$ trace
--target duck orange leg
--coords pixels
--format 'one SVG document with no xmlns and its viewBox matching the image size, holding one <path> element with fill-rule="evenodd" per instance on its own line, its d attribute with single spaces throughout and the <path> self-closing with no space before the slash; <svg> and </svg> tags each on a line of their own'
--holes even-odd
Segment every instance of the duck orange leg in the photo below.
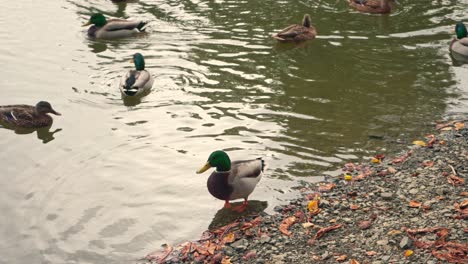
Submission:
<svg viewBox="0 0 468 264">
<path fill-rule="evenodd" d="M 231 208 L 231 204 L 230 204 L 229 200 L 225 200 L 225 203 L 223 208 Z"/>
<path fill-rule="evenodd" d="M 244 212 L 248 206 L 248 202 L 247 198 L 244 198 L 244 202 L 241 204 L 243 205 L 237 206 L 231 210 L 241 213 Z"/>
</svg>

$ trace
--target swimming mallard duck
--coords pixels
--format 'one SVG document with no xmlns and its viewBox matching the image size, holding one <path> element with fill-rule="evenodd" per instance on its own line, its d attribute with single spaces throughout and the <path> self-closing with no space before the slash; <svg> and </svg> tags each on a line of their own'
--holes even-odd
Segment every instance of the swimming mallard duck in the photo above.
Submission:
<svg viewBox="0 0 468 264">
<path fill-rule="evenodd" d="M 308 40 L 316 38 L 317 33 L 315 27 L 311 25 L 311 21 L 310 16 L 306 14 L 303 19 L 302 25 L 294 24 L 287 27 L 282 30 L 278 33 L 274 34 L 272 37 L 281 42 L 296 42 Z"/>
<path fill-rule="evenodd" d="M 464 24 L 461 22 L 456 24 L 455 29 L 456 34 L 456 38 L 453 39 L 450 45 L 450 51 L 453 53 L 457 53 L 457 55 L 468 58 L 468 44 L 467 29 Z"/>
<path fill-rule="evenodd" d="M 242 206 L 233 209 L 240 212 L 245 210 L 248 204 L 248 197 L 253 191 L 260 180 L 264 170 L 264 161 L 260 158 L 251 160 L 237 161 L 232 162 L 226 152 L 222 151 L 214 151 L 209 157 L 205 165 L 197 171 L 198 174 L 202 173 L 212 167 L 216 167 L 216 170 L 209 176 L 207 183 L 208 190 L 214 197 L 225 201 L 224 208 L 231 208 L 230 200 L 234 200 L 242 198 L 244 199 Z"/>
<path fill-rule="evenodd" d="M 111 19 L 107 20 L 103 14 L 99 13 L 94 13 L 90 18 L 88 22 L 82 26 L 94 25 L 88 29 L 88 36 L 94 38 L 106 39 L 110 39 L 128 37 L 133 35 L 139 31 L 142 32 L 144 27 L 147 23 L 142 21 L 133 21 L 121 19 Z"/>
<path fill-rule="evenodd" d="M 50 103 L 43 101 L 39 101 L 36 106 L 24 105 L 14 105 L 0 106 L 0 121 L 10 125 L 27 128 L 37 128 L 50 126 L 53 122 L 53 118 L 47 114 L 50 113 L 57 115 L 62 115 L 57 112 L 51 107 Z"/>
<path fill-rule="evenodd" d="M 390 0 L 348 0 L 350 6 L 354 8 L 358 11 L 366 13 L 378 13 L 383 14 L 390 13 L 392 9 L 392 8 L 390 4 Z"/>
<path fill-rule="evenodd" d="M 145 69 L 145 63 L 143 55 L 139 53 L 135 53 L 131 61 L 135 64 L 135 70 L 131 70 L 127 72 L 127 74 L 122 77 L 120 84 L 120 90 L 124 96 L 136 96 L 143 95 L 147 93 L 151 90 L 154 80 L 150 73 Z"/>
</svg>

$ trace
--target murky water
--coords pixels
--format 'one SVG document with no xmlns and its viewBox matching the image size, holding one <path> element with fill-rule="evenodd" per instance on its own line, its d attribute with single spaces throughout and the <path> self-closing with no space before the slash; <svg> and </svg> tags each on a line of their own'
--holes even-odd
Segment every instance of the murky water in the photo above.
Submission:
<svg viewBox="0 0 468 264">
<path fill-rule="evenodd" d="M 313 180 L 327 172 L 334 171 L 342 162 L 370 156 L 398 137 L 409 139 L 421 137 L 432 121 L 448 113 L 466 112 L 468 108 L 468 66 L 454 66 L 447 52 L 454 21 L 468 20 L 468 1 L 400 1 L 402 5 L 390 16 L 361 15 L 349 9 L 344 1 L 329 0 L 313 1 L 206 1 L 200 0 L 140 1 L 118 5 L 106 0 L 48 1 L 31 1 L 21 0 L 1 6 L 0 17 L 1 104 L 34 103 L 47 99 L 63 116 L 57 117 L 51 130 L 32 131 L 28 134 L 16 134 L 13 130 L 0 129 L 0 209 L 3 215 L 0 221 L 0 263 L 128 263 L 167 242 L 174 243 L 196 237 L 204 230 L 223 203 L 211 197 L 206 190 L 207 173 L 201 176 L 194 173 L 214 149 L 227 149 L 234 160 L 264 156 L 269 166 L 266 175 L 251 198 L 269 203 L 270 208 L 293 194 L 289 189 L 297 179 Z M 91 41 L 81 26 L 92 11 L 100 11 L 109 16 L 141 18 L 152 21 L 146 36 L 115 41 Z M 136 50 L 145 55 L 148 70 L 155 76 L 154 91 L 139 102 L 123 102 L 117 86 L 120 76 L 133 66 L 127 61 Z M 280 45 L 270 38 L 271 33 L 301 19 L 304 13 L 310 13 L 320 37 L 304 46 Z"/>
</svg>

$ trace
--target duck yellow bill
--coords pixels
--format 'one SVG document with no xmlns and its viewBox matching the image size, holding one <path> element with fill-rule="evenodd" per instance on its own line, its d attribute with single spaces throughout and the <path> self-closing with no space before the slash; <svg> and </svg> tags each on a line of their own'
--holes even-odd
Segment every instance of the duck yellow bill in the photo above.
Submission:
<svg viewBox="0 0 468 264">
<path fill-rule="evenodd" d="M 133 63 L 134 63 L 134 59 L 133 58 L 128 62 Z"/>
<path fill-rule="evenodd" d="M 204 172 L 210 168 L 211 168 L 211 166 L 209 162 L 207 162 L 207 163 L 195 173 L 200 174 Z"/>
<path fill-rule="evenodd" d="M 88 22 L 82 25 L 82 27 L 86 26 L 91 25 L 91 23 L 89 20 Z"/>
</svg>

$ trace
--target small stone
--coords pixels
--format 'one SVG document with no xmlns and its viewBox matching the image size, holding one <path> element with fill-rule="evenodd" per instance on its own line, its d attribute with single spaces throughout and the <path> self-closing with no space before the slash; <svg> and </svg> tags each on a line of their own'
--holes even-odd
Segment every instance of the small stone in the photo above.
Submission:
<svg viewBox="0 0 468 264">
<path fill-rule="evenodd" d="M 327 251 L 325 251 L 321 256 L 322 260 L 325 260 L 329 258 L 330 256 L 329 252 Z"/>
<path fill-rule="evenodd" d="M 385 200 L 391 200 L 393 198 L 393 194 L 388 192 L 384 192 L 379 195 Z"/>
<path fill-rule="evenodd" d="M 249 243 L 248 242 L 246 239 L 241 239 L 231 244 L 231 246 L 237 250 L 245 250 L 248 246 Z"/>
<path fill-rule="evenodd" d="M 406 249 L 404 250 L 411 248 L 411 247 L 413 243 L 414 242 L 407 237 L 404 237 L 400 242 L 399 246 L 401 247 L 399 248 Z"/>
</svg>

